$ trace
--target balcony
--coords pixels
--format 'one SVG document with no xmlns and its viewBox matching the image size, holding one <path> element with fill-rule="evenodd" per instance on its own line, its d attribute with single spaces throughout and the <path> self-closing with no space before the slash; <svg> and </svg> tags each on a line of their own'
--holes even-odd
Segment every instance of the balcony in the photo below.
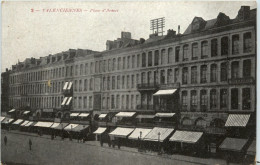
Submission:
<svg viewBox="0 0 260 165">
<path fill-rule="evenodd" d="M 245 78 L 234 78 L 228 79 L 228 83 L 231 84 L 235 84 L 233 85 L 238 84 L 251 84 L 255 83 L 255 81 L 253 77 L 249 77 Z"/>
<path fill-rule="evenodd" d="M 156 83 L 143 83 L 141 84 L 137 84 L 137 89 L 140 91 L 149 91 L 154 90 L 154 91 L 158 89 L 159 87 L 160 86 Z"/>
</svg>

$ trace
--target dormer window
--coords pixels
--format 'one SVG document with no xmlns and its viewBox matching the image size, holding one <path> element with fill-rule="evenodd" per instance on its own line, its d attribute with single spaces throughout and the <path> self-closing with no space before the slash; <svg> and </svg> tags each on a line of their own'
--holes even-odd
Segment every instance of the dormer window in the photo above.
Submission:
<svg viewBox="0 0 260 165">
<path fill-rule="evenodd" d="M 192 22 L 192 31 L 197 31 L 203 28 L 206 22 L 207 21 L 205 21 L 200 17 L 195 17 Z"/>
</svg>

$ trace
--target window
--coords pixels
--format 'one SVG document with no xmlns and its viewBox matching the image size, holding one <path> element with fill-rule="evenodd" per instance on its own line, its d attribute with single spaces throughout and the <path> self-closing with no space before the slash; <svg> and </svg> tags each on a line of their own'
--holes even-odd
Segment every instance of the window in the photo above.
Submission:
<svg viewBox="0 0 260 165">
<path fill-rule="evenodd" d="M 118 110 L 120 103 L 120 95 L 117 95 L 116 100 L 116 107 Z"/>
<path fill-rule="evenodd" d="M 197 91 L 196 90 L 192 90 L 191 93 L 191 111 L 195 111 L 197 107 Z"/>
<path fill-rule="evenodd" d="M 159 63 L 159 50 L 156 50 L 154 54 L 154 66 L 157 66 Z"/>
<path fill-rule="evenodd" d="M 212 39 L 211 42 L 211 57 L 214 57 L 218 55 L 218 46 L 217 39 Z"/>
<path fill-rule="evenodd" d="M 184 117 L 182 121 L 182 125 L 192 125 L 192 123 L 191 119 L 187 118 L 189 117 Z"/>
<path fill-rule="evenodd" d="M 168 61 L 167 59 L 168 63 L 167 61 L 168 64 L 173 62 L 173 50 L 174 49 L 170 48 L 168 50 Z"/>
<path fill-rule="evenodd" d="M 166 51 L 167 50 L 163 49 L 161 51 L 161 65 L 166 64 Z"/>
<path fill-rule="evenodd" d="M 221 81 L 227 81 L 227 63 L 225 62 L 223 63 L 221 63 Z"/>
<path fill-rule="evenodd" d="M 228 49 L 229 51 L 228 46 L 229 46 L 228 41 L 228 37 L 225 37 L 221 38 L 221 55 L 228 55 Z"/>
<path fill-rule="evenodd" d="M 183 48 L 183 61 L 187 61 L 188 59 L 188 52 L 189 46 L 188 45 L 184 45 Z"/>
<path fill-rule="evenodd" d="M 112 90 L 116 89 L 115 88 L 115 76 L 113 76 L 112 79 Z"/>
<path fill-rule="evenodd" d="M 107 97 L 107 103 L 106 101 L 107 105 L 107 108 L 110 109 L 110 104 L 111 106 L 110 101 L 110 97 Z"/>
<path fill-rule="evenodd" d="M 151 73 L 153 72 L 149 71 L 147 74 L 147 83 L 150 84 L 151 82 L 151 80 L 152 76 L 151 78 L 152 74 Z"/>
<path fill-rule="evenodd" d="M 78 73 L 78 65 L 76 65 L 75 70 L 75 74 L 77 77 Z"/>
<path fill-rule="evenodd" d="M 252 41 L 251 34 L 249 31 L 247 34 L 246 32 L 243 36 L 244 40 L 243 43 L 244 43 L 243 47 L 244 53 L 246 53 L 251 52 L 253 47 L 252 46 Z"/>
<path fill-rule="evenodd" d="M 126 88 L 125 87 L 125 76 L 122 76 L 122 89 Z"/>
<path fill-rule="evenodd" d="M 132 75 L 131 80 L 131 88 L 134 88 L 134 83 L 135 85 L 134 81 L 136 81 L 134 79 L 135 75 Z"/>
<path fill-rule="evenodd" d="M 113 61 L 113 65 L 112 70 L 114 71 L 116 68 L 116 59 L 114 57 Z"/>
<path fill-rule="evenodd" d="M 197 82 L 197 68 L 198 67 L 195 66 L 191 67 L 191 82 L 192 84 L 196 84 Z"/>
<path fill-rule="evenodd" d="M 125 69 L 126 62 L 126 58 L 124 56 L 123 58 L 123 69 Z"/>
<path fill-rule="evenodd" d="M 203 59 L 208 57 L 208 42 L 207 41 L 203 41 L 201 44 L 201 58 Z"/>
<path fill-rule="evenodd" d="M 210 92 L 210 108 L 212 109 L 217 108 L 217 96 L 216 89 L 212 89 Z"/>
<path fill-rule="evenodd" d="M 251 60 L 250 59 L 248 60 L 244 60 L 243 63 L 243 77 L 247 78 L 245 77 L 251 77 Z"/>
<path fill-rule="evenodd" d="M 130 63 L 131 59 L 130 61 L 131 56 L 128 56 L 127 59 L 127 69 L 131 68 L 130 67 Z"/>
<path fill-rule="evenodd" d="M 120 70 L 121 68 L 121 57 L 118 58 L 117 70 Z"/>
<path fill-rule="evenodd" d="M 211 64 L 211 71 L 210 76 L 211 82 L 216 82 L 217 80 L 217 65 L 215 64 Z"/>
<path fill-rule="evenodd" d="M 99 72 L 102 72 L 103 67 L 102 69 L 102 63 L 104 62 L 100 61 L 99 62 Z"/>
<path fill-rule="evenodd" d="M 129 109 L 134 109 L 134 95 L 131 95 L 131 100 L 130 104 L 131 108 Z"/>
<path fill-rule="evenodd" d="M 115 108 L 115 104 L 114 95 L 111 95 L 111 109 L 114 109 Z"/>
<path fill-rule="evenodd" d="M 188 80 L 188 68 L 186 67 L 185 66 L 182 70 L 182 82 L 183 84 L 187 84 Z"/>
<path fill-rule="evenodd" d="M 78 83 L 76 79 L 74 82 L 75 86 L 74 91 L 77 91 L 78 87 Z"/>
<path fill-rule="evenodd" d="M 120 89 L 120 76 L 117 76 L 117 89 Z"/>
<path fill-rule="evenodd" d="M 103 71 L 106 72 L 106 68 L 107 70 L 106 65 L 107 63 L 105 59 L 103 62 Z"/>
<path fill-rule="evenodd" d="M 200 98 L 201 102 L 200 101 L 201 109 L 202 111 L 206 111 L 207 107 L 207 98 L 208 100 L 207 95 L 207 91 L 205 90 L 201 90 L 200 94 Z"/>
<path fill-rule="evenodd" d="M 242 109 L 245 110 L 250 110 L 251 106 L 251 98 L 250 94 L 251 96 L 250 89 L 251 88 L 243 88 L 242 91 Z"/>
<path fill-rule="evenodd" d="M 79 92 L 82 91 L 82 80 L 79 80 Z"/>
<path fill-rule="evenodd" d="M 93 62 L 91 62 L 90 67 L 90 73 L 92 74 L 93 73 L 93 69 L 94 65 Z"/>
<path fill-rule="evenodd" d="M 132 68 L 135 68 L 135 55 L 132 55 Z"/>
<path fill-rule="evenodd" d="M 131 88 L 130 87 L 130 77 L 131 76 L 127 75 L 127 89 Z"/>
<path fill-rule="evenodd" d="M 175 50 L 175 62 L 179 62 L 180 51 L 180 47 L 176 47 Z"/>
<path fill-rule="evenodd" d="M 106 97 L 103 97 L 102 100 L 102 109 L 105 109 L 106 107 Z"/>
<path fill-rule="evenodd" d="M 107 77 L 107 90 L 110 90 L 110 77 Z"/>
<path fill-rule="evenodd" d="M 150 52 L 152 51 L 148 52 L 148 66 L 152 66 L 152 52 Z"/>
<path fill-rule="evenodd" d="M 239 52 L 239 35 L 233 35 L 232 38 L 232 52 L 233 56 L 234 54 L 238 54 Z"/>
<path fill-rule="evenodd" d="M 129 95 L 126 95 L 126 109 L 129 109 Z"/>
<path fill-rule="evenodd" d="M 231 78 L 233 79 L 234 78 L 238 78 L 239 76 L 239 62 L 237 61 L 233 62 L 232 61 L 231 68 Z"/>
<path fill-rule="evenodd" d="M 91 78 L 90 81 L 89 85 L 90 91 L 93 90 L 93 78 Z"/>
<path fill-rule="evenodd" d="M 98 61 L 96 61 L 95 66 L 95 73 L 98 73 L 99 71 L 99 65 Z"/>
<path fill-rule="evenodd" d="M 106 90 L 106 77 L 103 77 L 103 90 Z"/>
<path fill-rule="evenodd" d="M 172 82 L 173 74 L 172 76 L 173 72 L 172 74 L 172 69 L 168 69 L 167 72 L 167 82 L 168 84 Z"/>
<path fill-rule="evenodd" d="M 160 76 L 160 80 L 161 84 L 165 84 L 165 70 L 161 70 L 160 73 L 161 73 Z"/>
<path fill-rule="evenodd" d="M 88 80 L 86 78 L 84 81 L 84 91 L 87 91 L 88 87 Z"/>
<path fill-rule="evenodd" d="M 86 62 L 85 67 L 85 75 L 89 74 L 88 73 L 88 64 Z"/>
<path fill-rule="evenodd" d="M 111 63 L 111 59 L 108 59 L 108 71 L 111 71 L 112 67 Z"/>
<path fill-rule="evenodd" d="M 237 88 L 233 88 L 232 90 L 231 88 L 231 109 L 238 109 L 238 89 Z"/>
<path fill-rule="evenodd" d="M 207 73 L 207 65 L 202 65 L 201 68 L 201 83 L 206 83 L 207 81 L 207 75 L 206 77 Z"/>
<path fill-rule="evenodd" d="M 193 43 L 192 46 L 192 60 L 194 60 L 198 59 L 198 52 L 199 54 L 198 49 L 198 44 L 197 43 Z"/>
<path fill-rule="evenodd" d="M 81 109 L 82 107 L 82 97 L 79 97 L 78 104 L 78 108 Z"/>
<path fill-rule="evenodd" d="M 182 91 L 182 110 L 187 110 L 188 101 L 187 98 L 187 91 Z"/>
<path fill-rule="evenodd" d="M 158 71 L 154 71 L 154 83 L 158 84 L 159 83 L 158 76 Z"/>
<path fill-rule="evenodd" d="M 141 74 L 141 84 L 147 83 L 146 82 L 146 74 L 147 73 L 143 72 Z"/>
<path fill-rule="evenodd" d="M 140 83 L 139 74 L 136 74 L 136 84 L 139 84 Z"/>
<path fill-rule="evenodd" d="M 139 53 L 137 56 L 137 67 L 140 67 L 140 63 L 141 59 L 139 58 L 141 58 Z"/>
<path fill-rule="evenodd" d="M 174 82 L 178 82 L 179 73 L 179 69 L 177 68 L 175 68 L 174 73 Z"/>
<path fill-rule="evenodd" d="M 90 96 L 89 99 L 89 108 L 92 108 L 92 96 Z"/>
<path fill-rule="evenodd" d="M 228 95 L 227 94 L 227 89 L 221 89 L 220 92 L 220 108 L 222 109 L 223 108 L 227 108 Z"/>
<path fill-rule="evenodd" d="M 142 55 L 142 67 L 146 67 L 146 54 L 144 52 Z"/>
<path fill-rule="evenodd" d="M 125 109 L 125 98 L 123 94 L 121 97 L 121 109 Z"/>
</svg>

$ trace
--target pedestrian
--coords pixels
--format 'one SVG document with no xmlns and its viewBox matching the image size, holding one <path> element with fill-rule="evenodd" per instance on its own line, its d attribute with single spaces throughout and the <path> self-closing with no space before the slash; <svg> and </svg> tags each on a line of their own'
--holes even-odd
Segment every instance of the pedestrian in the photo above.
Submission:
<svg viewBox="0 0 260 165">
<path fill-rule="evenodd" d="M 32 142 L 30 138 L 29 141 L 29 148 L 31 151 Z"/>
<path fill-rule="evenodd" d="M 7 145 L 7 137 L 5 135 L 4 140 L 5 145 Z"/>
</svg>

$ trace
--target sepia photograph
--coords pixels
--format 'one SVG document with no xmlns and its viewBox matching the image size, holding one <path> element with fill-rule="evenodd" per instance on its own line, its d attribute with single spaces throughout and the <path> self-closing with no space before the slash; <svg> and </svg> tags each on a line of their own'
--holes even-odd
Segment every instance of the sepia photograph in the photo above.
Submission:
<svg viewBox="0 0 260 165">
<path fill-rule="evenodd" d="M 256 85 L 257 73 L 257 1 L 130 1 L 112 2 L 62 1 L 2 1 L 1 6 L 1 134 L 1 164 L 6 165 L 175 165 L 254 165 L 258 162 L 256 156 L 257 89 Z"/>
</svg>

